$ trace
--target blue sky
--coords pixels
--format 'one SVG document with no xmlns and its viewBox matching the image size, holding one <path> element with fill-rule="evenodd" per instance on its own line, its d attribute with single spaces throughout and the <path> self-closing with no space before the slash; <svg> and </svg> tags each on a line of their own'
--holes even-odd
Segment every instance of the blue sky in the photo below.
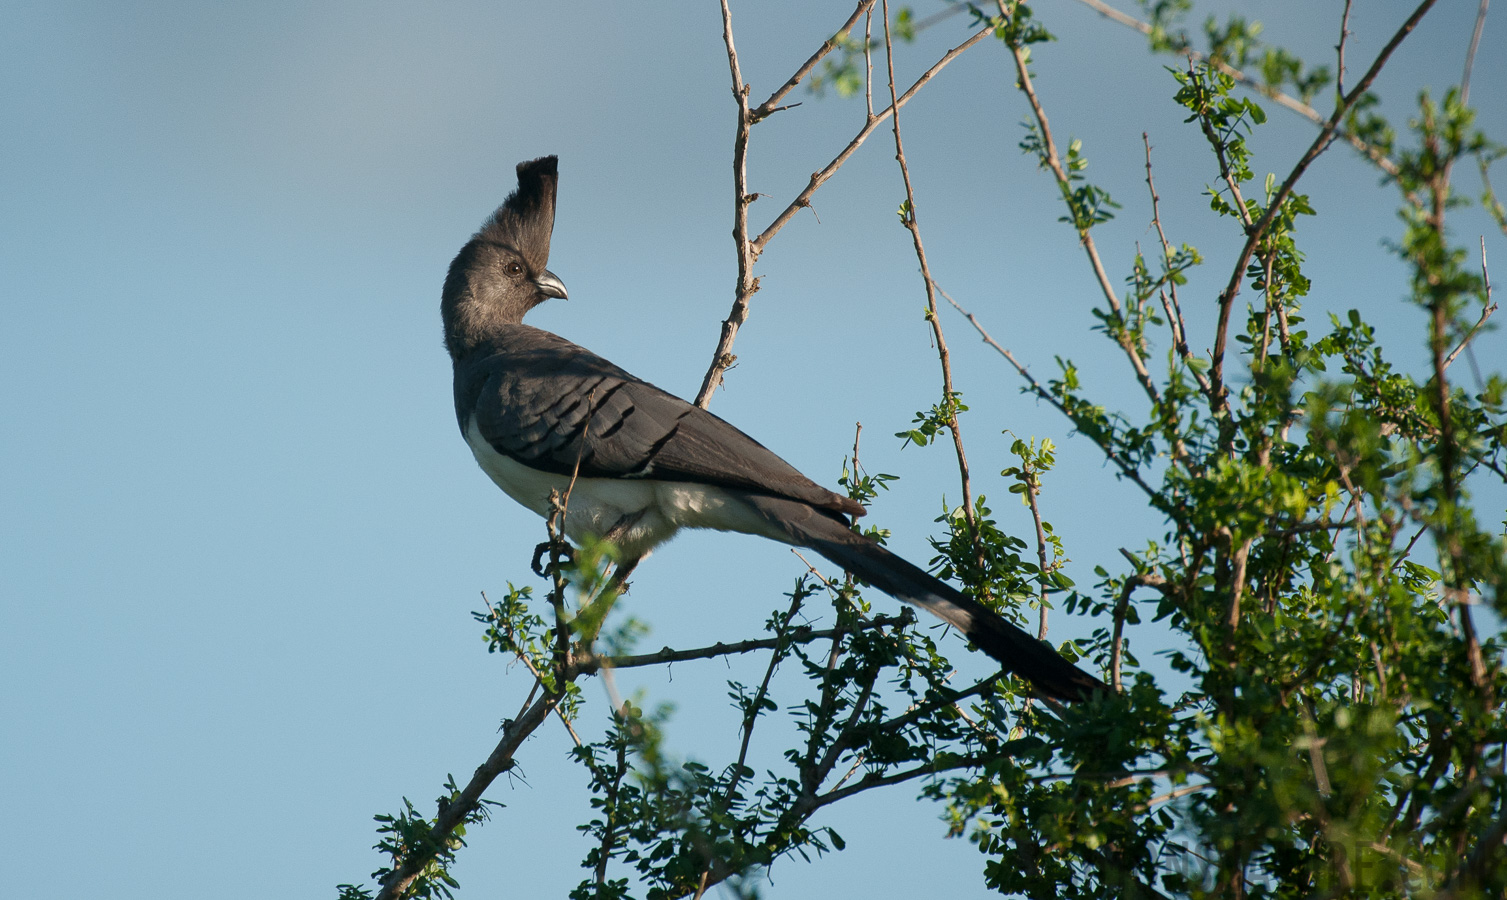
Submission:
<svg viewBox="0 0 1507 900">
<path fill-rule="evenodd" d="M 530 318 L 687 397 L 698 388 L 734 285 L 730 163 L 734 119 L 717 4 L 11 2 L 0 5 L 0 455 L 0 794 L 10 891 L 22 897 L 326 896 L 377 867 L 372 817 L 409 796 L 427 812 L 447 772 L 463 778 L 482 760 L 529 687 L 525 673 L 486 653 L 469 611 L 529 575 L 526 560 L 544 528 L 487 482 L 456 431 L 438 316 L 439 287 L 450 258 L 511 188 L 516 161 L 558 153 L 562 179 L 551 265 L 571 291 Z M 935 516 L 958 495 L 950 455 L 890 438 L 940 392 L 910 240 L 893 215 L 903 196 L 887 130 L 876 135 L 773 243 L 758 265 L 764 282 L 714 410 L 830 486 L 862 421 L 866 468 L 903 476 L 872 510 L 901 553 L 924 563 Z M 1140 409 L 1122 360 L 1090 329 L 1097 293 L 1049 182 L 1017 148 L 1026 111 L 1002 50 L 987 42 L 957 61 L 901 113 L 933 275 L 1041 376 L 1070 355 L 1105 402 Z M 1189 286 L 1191 329 L 1206 335 L 1234 241 L 1200 194 L 1216 173 L 1170 98 L 1173 82 L 1137 36 L 1066 0 L 1043 0 L 1037 12 L 1061 41 L 1037 49 L 1037 83 L 1059 138 L 1081 137 L 1093 176 L 1124 205 L 1097 237 L 1115 280 L 1150 236 L 1140 132 L 1150 132 L 1169 236 L 1198 245 L 1210 261 Z M 1062 447 L 1043 499 L 1081 582 L 1160 533 L 1157 520 L 1050 408 L 1038 406 L 957 315 L 944 318 L 969 415 L 963 423 L 980 488 L 1017 534 L 1029 523 L 1000 478 L 1010 435 L 1052 438 Z M 1405 365 L 1423 365 L 1422 317 L 1404 303 L 1403 269 L 1382 243 L 1399 234 L 1392 195 L 1342 147 L 1320 161 L 1304 184 L 1320 214 L 1299 232 L 1314 283 L 1308 320 L 1358 306 Z M 750 635 L 803 568 L 784 547 L 732 535 L 687 535 L 659 552 L 635 577 L 631 611 L 655 628 L 644 646 L 693 646 Z M 466 891 L 560 896 L 579 880 L 585 778 L 566 761 L 567 736 L 550 725 L 523 748 L 521 777 L 488 794 L 509 806 L 473 835 L 457 872 Z M 768 894 L 911 893 L 981 896 L 979 856 L 901 788 L 833 812 L 850 849 L 818 864 L 780 863 Z M 862 101 L 797 94 L 803 104 L 756 127 L 748 165 L 761 228 L 859 128 Z M 744 80 L 765 97 L 848 15 L 850 2 L 734 3 Z M 722 761 L 736 744 L 722 680 L 743 677 L 740 661 L 624 678 L 624 689 L 676 704 L 672 744 L 685 754 Z M 1427 19 L 1377 86 L 1401 120 L 1420 84 L 1442 90 L 1457 79 L 1476 4 L 1455 2 Z M 1342 3 L 1247 3 L 1275 42 L 1329 61 Z M 1507 141 L 1501 19 L 1488 22 L 1472 87 L 1489 134 Z M 1311 125 L 1268 105 L 1273 121 L 1257 136 L 1258 168 L 1285 172 L 1311 138 Z M 1411 5 L 1356 4 L 1350 57 L 1353 80 Z M 896 56 L 903 82 L 965 34 L 961 17 L 935 27 Z M 1477 209 L 1458 212 L 1456 236 L 1507 263 L 1507 243 Z M 1507 357 L 1497 332 L 1478 345 L 1484 366 Z M 1053 637 L 1086 633 L 1092 624 L 1057 615 Z M 1143 659 L 1169 638 L 1138 634 Z M 604 714 L 600 688 L 588 685 L 593 722 Z"/>
</svg>

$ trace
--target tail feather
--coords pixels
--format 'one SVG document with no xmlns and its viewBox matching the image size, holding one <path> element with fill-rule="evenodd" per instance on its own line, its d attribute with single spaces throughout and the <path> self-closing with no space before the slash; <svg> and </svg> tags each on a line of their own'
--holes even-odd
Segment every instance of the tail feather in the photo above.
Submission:
<svg viewBox="0 0 1507 900">
<path fill-rule="evenodd" d="M 962 631 L 972 642 L 1008 670 L 1028 680 L 1039 694 L 1062 701 L 1079 701 L 1110 689 L 1103 682 L 1073 665 L 1047 644 L 1012 624 L 993 611 L 862 535 L 856 534 L 837 519 L 806 504 L 782 498 L 748 494 L 747 502 L 769 522 L 786 542 L 809 548 L 893 597 L 925 609 Z"/>
</svg>

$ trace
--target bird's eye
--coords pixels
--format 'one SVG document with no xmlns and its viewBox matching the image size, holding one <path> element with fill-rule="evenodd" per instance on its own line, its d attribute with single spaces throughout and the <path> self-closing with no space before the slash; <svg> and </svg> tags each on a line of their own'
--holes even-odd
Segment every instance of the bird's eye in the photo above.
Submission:
<svg viewBox="0 0 1507 900">
<path fill-rule="evenodd" d="M 507 264 L 505 268 L 506 273 L 512 277 L 521 277 L 524 273 L 524 267 L 519 263 L 515 261 Z"/>
</svg>

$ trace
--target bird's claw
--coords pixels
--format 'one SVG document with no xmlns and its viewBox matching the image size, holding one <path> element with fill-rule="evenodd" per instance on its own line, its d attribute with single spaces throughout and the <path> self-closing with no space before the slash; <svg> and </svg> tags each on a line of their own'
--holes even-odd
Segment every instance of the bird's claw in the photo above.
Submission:
<svg viewBox="0 0 1507 900">
<path fill-rule="evenodd" d="M 531 561 L 531 570 L 541 578 L 547 578 L 562 562 L 567 564 L 574 561 L 574 549 L 568 544 L 563 542 L 547 541 L 536 545 Z M 547 554 L 550 558 L 547 564 L 543 561 Z"/>
</svg>

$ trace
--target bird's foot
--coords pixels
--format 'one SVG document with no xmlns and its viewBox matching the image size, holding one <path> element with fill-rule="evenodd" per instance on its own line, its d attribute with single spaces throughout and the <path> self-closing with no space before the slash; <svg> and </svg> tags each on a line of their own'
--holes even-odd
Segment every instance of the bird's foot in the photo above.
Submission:
<svg viewBox="0 0 1507 900">
<path fill-rule="evenodd" d="M 574 561 L 574 550 L 569 544 L 562 541 L 547 541 L 539 544 L 535 548 L 531 562 L 531 567 L 534 573 L 542 578 L 546 578 L 562 564 L 568 564 Z M 547 554 L 549 558 L 549 563 L 543 562 Z"/>
</svg>

